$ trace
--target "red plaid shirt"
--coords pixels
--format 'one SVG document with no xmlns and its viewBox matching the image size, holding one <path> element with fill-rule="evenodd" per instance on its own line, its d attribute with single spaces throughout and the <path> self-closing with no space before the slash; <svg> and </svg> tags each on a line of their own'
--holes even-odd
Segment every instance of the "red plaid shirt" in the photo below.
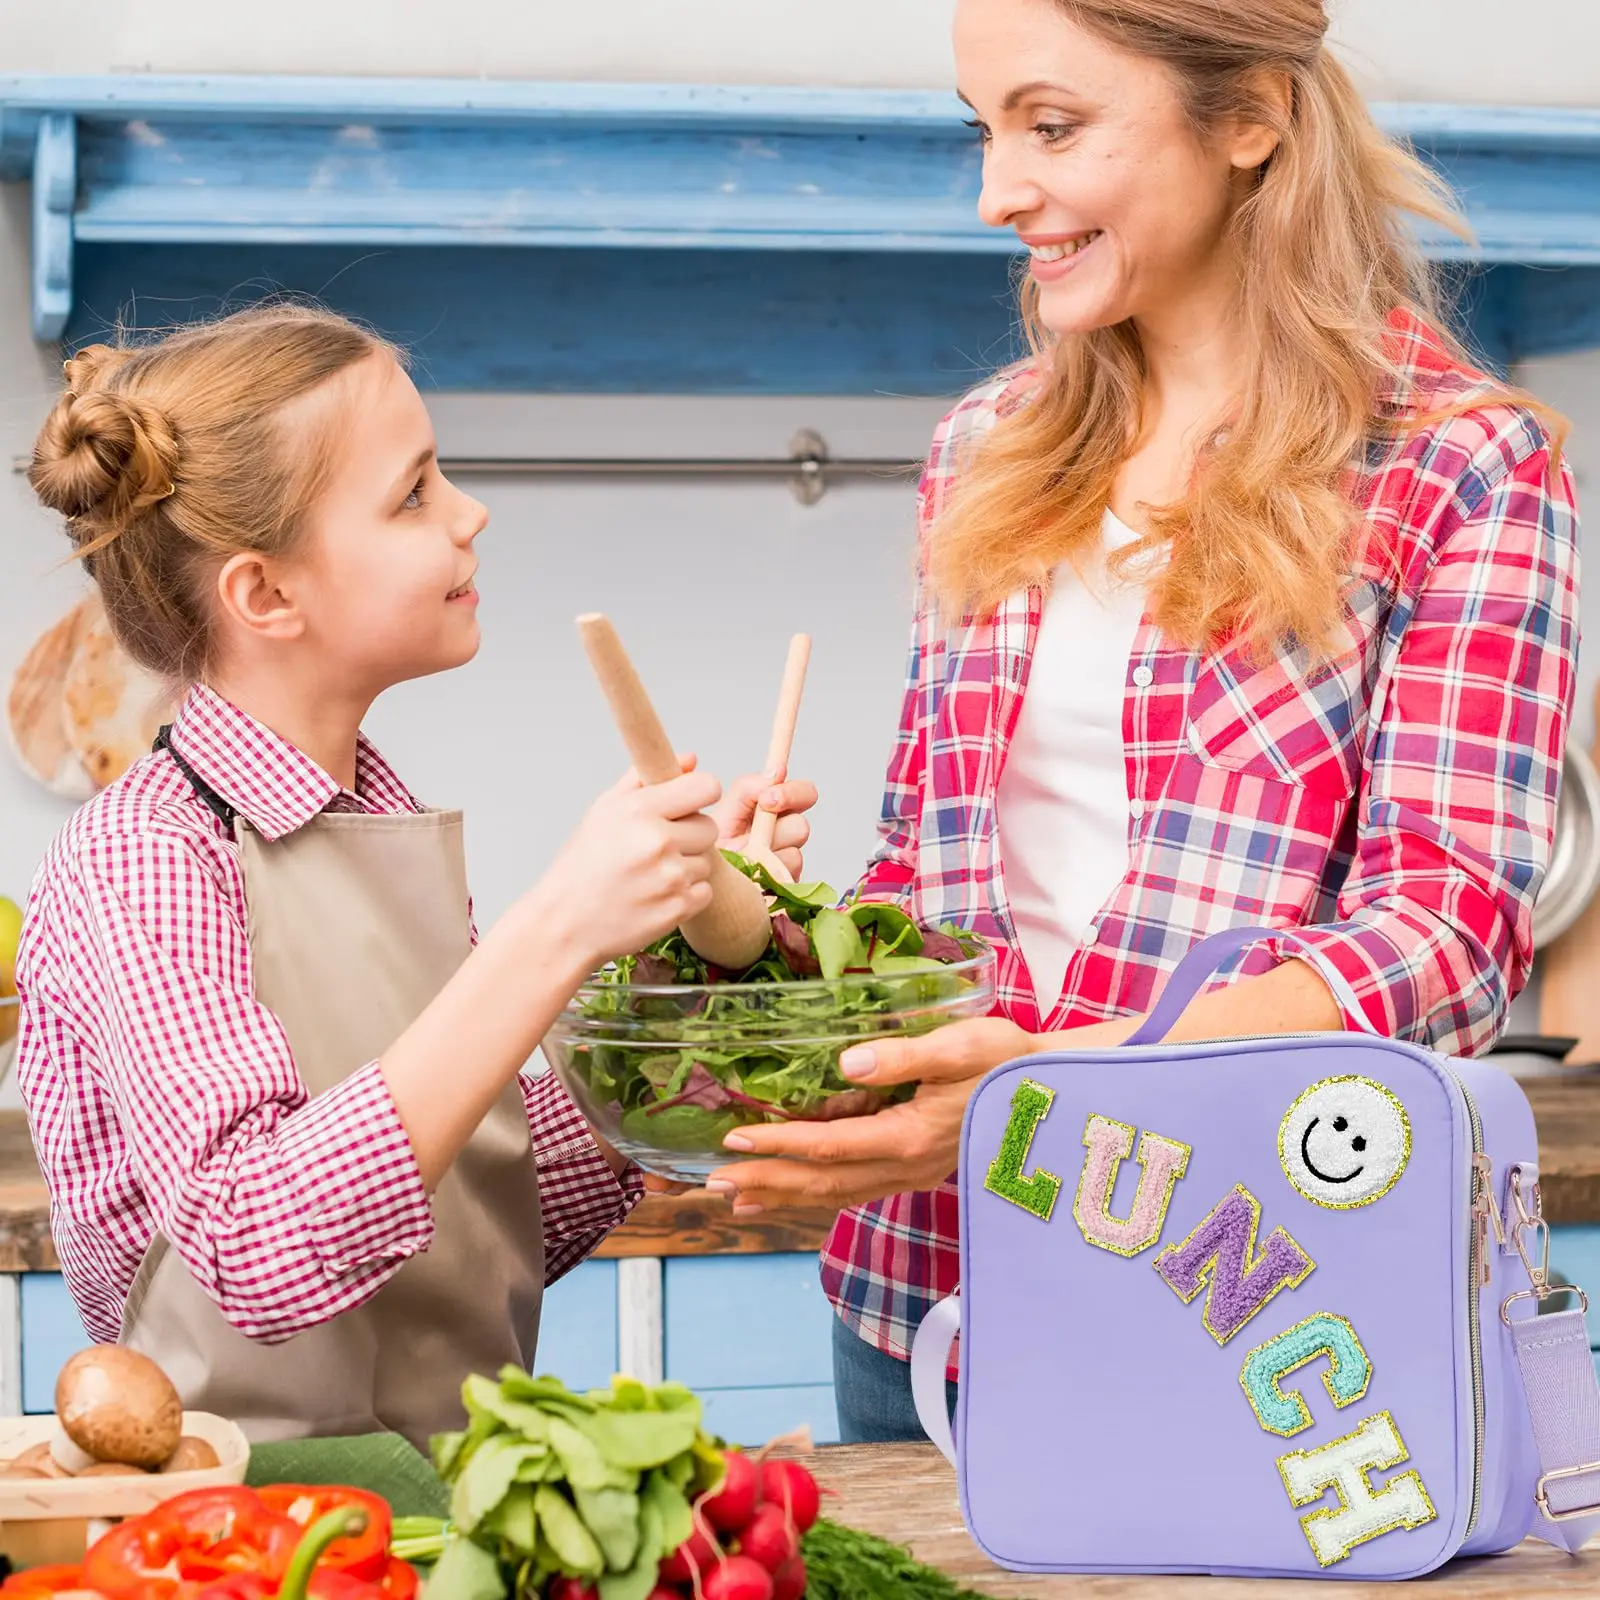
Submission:
<svg viewBox="0 0 1600 1600">
<path fill-rule="evenodd" d="M 1044 598 L 1036 588 L 1012 597 L 993 619 L 944 630 L 926 598 L 916 613 L 901 728 L 889 769 L 879 846 L 859 888 L 866 897 L 896 899 L 923 922 L 958 921 L 999 945 L 999 1012 L 1030 1031 L 1060 1030 L 1148 1010 L 1172 966 L 1204 935 L 1257 923 L 1301 929 L 1349 981 L 1367 1016 L 1386 1034 L 1453 1054 L 1473 1054 L 1492 1043 L 1530 969 L 1532 912 L 1551 849 L 1577 650 L 1578 529 L 1572 481 L 1535 416 L 1495 396 L 1491 381 L 1454 363 L 1431 332 L 1409 319 L 1395 319 L 1402 374 L 1380 400 L 1411 415 L 1482 395 L 1482 406 L 1373 448 L 1352 474 L 1352 497 L 1397 559 L 1357 562 L 1347 600 L 1347 648 L 1319 668 L 1299 649 L 1253 666 L 1235 652 L 1195 653 L 1169 645 L 1145 618 L 1128 663 L 1123 729 L 1130 810 L 1128 871 L 1094 920 L 1092 940 L 1073 953 L 1060 996 L 1036 996 L 1009 910 L 995 814 L 999 779 L 1025 691 Z M 921 1316 L 958 1284 L 958 1205 L 953 1179 L 934 1192 L 900 1195 L 841 1214 L 822 1253 L 823 1285 L 842 1317 L 867 1341 L 903 1359 Z M 969 445 L 1027 398 L 1035 370 L 1010 370 L 966 397 L 938 428 L 919 493 L 924 540 Z M 1281 957 L 1261 946 L 1230 977 L 1268 971 Z"/>
<path fill-rule="evenodd" d="M 254 1000 L 242 869 L 226 830 L 164 752 L 145 759 L 75 814 L 51 848 L 31 894 L 17 966 L 21 1008 L 17 1073 L 51 1200 L 52 1229 L 62 1268 L 87 1331 L 98 1342 L 117 1340 L 125 1300 L 145 1249 L 162 1232 L 232 1324 L 262 1342 L 282 1340 L 368 1300 L 410 1256 L 429 1248 L 434 1224 L 408 1138 L 376 1062 L 360 1065 L 332 1091 L 310 1098 L 277 1017 Z M 268 839 L 289 833 L 323 810 L 395 815 L 420 809 L 399 778 L 365 739 L 358 746 L 356 793 L 346 791 L 308 757 L 208 689 L 192 690 L 174 724 L 174 741 L 192 767 Z M 592 1141 L 586 1121 L 550 1075 L 521 1077 L 539 1177 L 549 1283 L 590 1253 L 643 1191 L 637 1169 L 620 1184 Z"/>
</svg>

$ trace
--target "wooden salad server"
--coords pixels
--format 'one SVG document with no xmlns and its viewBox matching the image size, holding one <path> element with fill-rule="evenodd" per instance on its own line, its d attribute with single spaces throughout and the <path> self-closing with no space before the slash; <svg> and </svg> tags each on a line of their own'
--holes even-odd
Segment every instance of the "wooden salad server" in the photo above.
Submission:
<svg viewBox="0 0 1600 1600">
<path fill-rule="evenodd" d="M 791 639 L 764 771 L 769 777 L 787 770 L 811 649 L 811 638 L 804 634 L 797 634 Z M 761 863 L 778 882 L 793 883 L 793 876 L 774 852 L 773 845 L 777 814 L 757 807 L 744 853 L 747 860 Z"/>
<path fill-rule="evenodd" d="M 590 614 L 578 618 L 577 626 L 589 659 L 641 781 L 648 785 L 664 783 L 682 775 L 678 757 L 612 624 L 604 615 Z M 771 921 L 761 888 L 715 850 L 712 861 L 710 906 L 685 922 L 680 930 L 691 947 L 707 962 L 736 972 L 750 966 L 765 952 L 771 939 Z"/>
</svg>

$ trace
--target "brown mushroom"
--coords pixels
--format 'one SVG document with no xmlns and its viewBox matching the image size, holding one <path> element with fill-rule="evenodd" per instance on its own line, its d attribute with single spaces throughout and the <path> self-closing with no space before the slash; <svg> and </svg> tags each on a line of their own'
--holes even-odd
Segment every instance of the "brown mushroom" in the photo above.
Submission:
<svg viewBox="0 0 1600 1600">
<path fill-rule="evenodd" d="M 193 1436 L 183 1436 L 172 1456 L 160 1469 L 165 1474 L 210 1469 L 220 1466 L 220 1459 L 214 1449 L 206 1440 Z"/>
<path fill-rule="evenodd" d="M 166 1374 L 150 1359 L 123 1346 L 101 1345 L 75 1354 L 60 1371 L 55 1390 L 56 1412 L 65 1434 L 81 1449 L 102 1462 L 119 1462 L 142 1468 L 158 1468 L 173 1455 L 182 1436 L 182 1402 Z"/>
<path fill-rule="evenodd" d="M 121 1476 L 139 1476 L 148 1475 L 145 1469 L 120 1462 L 97 1462 L 75 1474 L 79 1478 Z"/>
<path fill-rule="evenodd" d="M 5 1465 L 0 1471 L 0 1479 L 18 1479 L 45 1480 L 49 1475 L 31 1467 L 20 1466 L 13 1462 Z"/>
</svg>

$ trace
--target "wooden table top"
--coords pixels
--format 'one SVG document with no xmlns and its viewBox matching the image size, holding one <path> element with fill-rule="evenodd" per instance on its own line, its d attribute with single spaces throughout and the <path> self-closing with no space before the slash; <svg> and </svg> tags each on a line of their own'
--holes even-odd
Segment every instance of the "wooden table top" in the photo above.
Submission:
<svg viewBox="0 0 1600 1600">
<path fill-rule="evenodd" d="M 817 1252 L 835 1215 L 827 1208 L 789 1209 L 735 1219 L 727 1203 L 699 1192 L 673 1198 L 647 1196 L 624 1224 L 604 1241 L 596 1255 L 609 1258 Z M 1544 1211 L 1554 1224 L 1600 1223 L 1600 1073 L 1584 1073 L 1570 1079 L 1538 1078 L 1523 1082 L 1539 1126 Z M 21 1111 L 0 1111 L 0 1272 L 60 1270 L 49 1231 L 47 1195 Z"/>
<path fill-rule="evenodd" d="M 986 1560 L 966 1533 L 960 1513 L 953 1470 L 932 1445 L 826 1446 L 807 1459 L 821 1483 L 839 1493 L 838 1501 L 825 1501 L 825 1516 L 909 1547 L 916 1557 L 978 1593 L 1021 1600 L 1267 1600 L 1352 1600 L 1360 1597 L 1393 1599 L 1420 1586 L 1435 1600 L 1554 1600 L 1558 1597 L 1600 1596 L 1600 1541 L 1574 1557 L 1531 1539 L 1504 1556 L 1451 1563 L 1400 1591 L 1394 1583 L 1157 1576 L 1044 1576 L 1006 1572 Z"/>
</svg>

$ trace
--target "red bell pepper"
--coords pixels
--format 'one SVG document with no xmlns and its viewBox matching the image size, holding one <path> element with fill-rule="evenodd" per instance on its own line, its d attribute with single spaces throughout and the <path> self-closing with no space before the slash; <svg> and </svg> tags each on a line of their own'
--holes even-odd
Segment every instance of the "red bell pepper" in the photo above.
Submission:
<svg viewBox="0 0 1600 1600">
<path fill-rule="evenodd" d="M 96 1593 L 85 1584 L 81 1565 L 50 1565 L 36 1567 L 11 1574 L 0 1585 L 0 1596 L 10 1597 L 14 1600 L 78 1600 L 92 1600 Z"/>
<path fill-rule="evenodd" d="M 307 1528 L 335 1510 L 359 1510 L 366 1513 L 366 1529 L 358 1536 L 337 1538 L 319 1559 L 318 1568 L 346 1573 L 373 1582 L 381 1582 L 387 1569 L 392 1523 L 389 1505 L 381 1497 L 353 1487 L 282 1484 L 263 1487 L 257 1493 L 267 1508 Z"/>
<path fill-rule="evenodd" d="M 404 1560 L 390 1556 L 380 1587 L 387 1600 L 415 1600 L 420 1588 L 420 1581 L 414 1568 Z"/>
<path fill-rule="evenodd" d="M 362 1508 L 347 1506 L 317 1519 L 300 1541 L 280 1581 L 263 1572 L 238 1573 L 200 1590 L 195 1600 L 309 1600 L 373 1600 L 404 1600 L 404 1594 L 320 1564 L 327 1551 L 338 1541 L 359 1541 L 367 1526 L 367 1513 Z M 416 1587 L 415 1576 L 407 1566 L 412 1594 Z"/>
<path fill-rule="evenodd" d="M 310 1600 L 415 1600 L 420 1586 L 416 1572 L 409 1564 L 396 1558 L 389 1558 L 387 1571 L 378 1583 L 357 1579 L 350 1575 L 318 1566 L 311 1573 L 307 1590 Z M 278 1582 L 258 1573 L 242 1573 L 205 1587 L 195 1600 L 279 1600 L 282 1592 Z"/>
<path fill-rule="evenodd" d="M 304 1530 L 296 1521 L 268 1510 L 253 1492 L 242 1487 L 195 1490 L 162 1503 L 152 1511 L 121 1523 L 96 1542 L 85 1555 L 82 1572 L 87 1586 L 111 1600 L 187 1600 L 201 1586 L 236 1573 L 259 1572 L 275 1581 L 282 1578 Z"/>
</svg>

